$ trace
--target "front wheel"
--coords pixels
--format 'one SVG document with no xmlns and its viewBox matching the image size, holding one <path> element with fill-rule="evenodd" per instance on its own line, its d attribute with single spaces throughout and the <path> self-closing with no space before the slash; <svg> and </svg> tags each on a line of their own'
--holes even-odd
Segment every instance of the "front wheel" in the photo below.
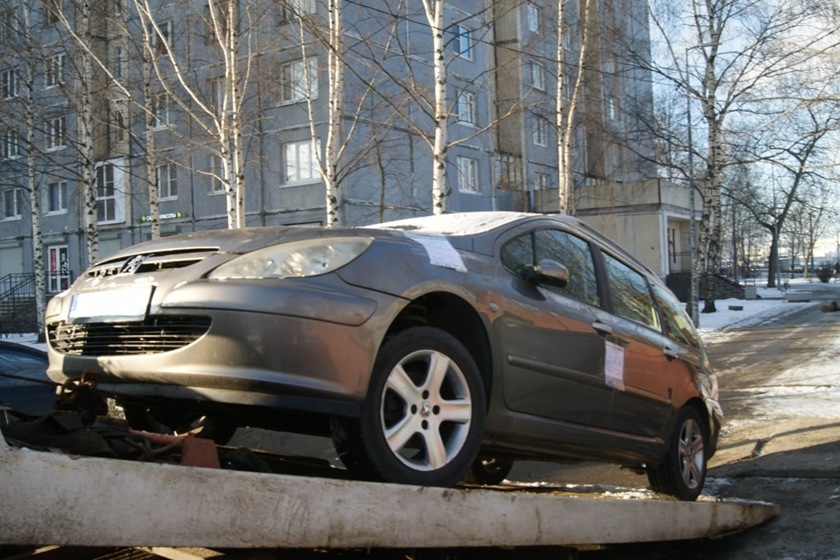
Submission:
<svg viewBox="0 0 840 560">
<path fill-rule="evenodd" d="M 655 491 L 682 500 L 695 501 L 704 487 L 707 465 L 706 449 L 708 440 L 707 430 L 700 414 L 693 407 L 686 407 L 680 414 L 676 431 L 669 445 L 664 461 L 660 466 L 648 470 L 648 477 L 651 487 Z"/>
<path fill-rule="evenodd" d="M 481 442 L 486 407 L 483 384 L 475 361 L 460 342 L 448 333 L 429 327 L 415 327 L 399 333 L 384 344 L 376 360 L 366 398 L 363 404 L 360 419 L 341 420 L 340 438 L 334 437 L 340 455 L 350 471 L 369 472 L 389 482 L 435 486 L 451 486 L 460 480 L 472 464 Z"/>
</svg>

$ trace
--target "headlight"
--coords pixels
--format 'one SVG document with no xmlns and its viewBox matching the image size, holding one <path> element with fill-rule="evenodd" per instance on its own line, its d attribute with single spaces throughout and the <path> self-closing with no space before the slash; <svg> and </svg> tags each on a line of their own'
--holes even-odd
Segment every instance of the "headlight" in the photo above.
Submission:
<svg viewBox="0 0 840 560">
<path fill-rule="evenodd" d="M 372 244 L 372 239 L 366 238 L 349 237 L 347 238 L 326 238 L 306 240 L 267 247 L 238 257 L 218 267 L 207 276 L 212 279 L 273 278 L 295 278 L 315 276 L 333 271 L 347 264 L 363 253 Z"/>
</svg>

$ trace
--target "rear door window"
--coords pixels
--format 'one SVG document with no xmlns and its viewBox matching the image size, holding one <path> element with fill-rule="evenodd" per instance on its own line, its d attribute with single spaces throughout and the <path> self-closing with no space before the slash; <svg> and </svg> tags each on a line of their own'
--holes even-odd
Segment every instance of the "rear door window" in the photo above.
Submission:
<svg viewBox="0 0 840 560">
<path fill-rule="evenodd" d="M 603 254 L 607 272 L 607 281 L 612 300 L 614 314 L 652 328 L 659 330 L 660 326 L 658 313 L 647 281 L 644 276 L 617 259 L 607 254 Z"/>
<path fill-rule="evenodd" d="M 701 344 L 691 320 L 685 312 L 679 302 L 670 291 L 654 285 L 653 290 L 662 317 L 663 331 L 670 338 L 683 344 L 697 348 L 700 348 Z"/>
</svg>

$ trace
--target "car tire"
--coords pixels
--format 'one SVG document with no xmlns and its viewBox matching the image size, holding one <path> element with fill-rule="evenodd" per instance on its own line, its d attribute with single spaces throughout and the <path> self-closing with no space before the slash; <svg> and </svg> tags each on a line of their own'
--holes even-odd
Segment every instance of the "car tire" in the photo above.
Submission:
<svg viewBox="0 0 840 560">
<path fill-rule="evenodd" d="M 478 457 L 473 463 L 468 474 L 467 481 L 474 482 L 483 485 L 498 485 L 506 479 L 513 466 L 513 461 L 502 460 L 491 457 Z"/>
<path fill-rule="evenodd" d="M 373 475 L 389 482 L 429 486 L 450 486 L 460 481 L 472 464 L 481 442 L 486 408 L 484 387 L 475 361 L 463 345 L 451 335 L 438 329 L 427 327 L 414 327 L 398 333 L 384 343 L 375 362 L 367 394 L 358 421 L 346 420 L 339 423 L 342 428 L 334 437 L 339 455 L 351 472 Z"/>
<path fill-rule="evenodd" d="M 679 417 L 675 433 L 672 437 L 663 463 L 658 467 L 649 469 L 647 473 L 651 488 L 656 492 L 679 500 L 690 501 L 696 500 L 702 491 L 705 481 L 707 466 L 708 431 L 699 412 L 690 406 L 683 409 Z"/>
</svg>

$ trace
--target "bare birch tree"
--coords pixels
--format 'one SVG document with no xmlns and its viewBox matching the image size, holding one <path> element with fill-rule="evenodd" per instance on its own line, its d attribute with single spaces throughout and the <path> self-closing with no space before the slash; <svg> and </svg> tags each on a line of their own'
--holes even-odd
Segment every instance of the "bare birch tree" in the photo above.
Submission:
<svg viewBox="0 0 840 560">
<path fill-rule="evenodd" d="M 778 95 L 774 87 L 782 78 L 796 76 L 806 67 L 802 62 L 827 51 L 826 38 L 830 33 L 819 19 L 823 12 L 819 2 L 804 5 L 746 0 L 718 0 L 712 3 L 693 0 L 685 5 L 661 1 L 651 2 L 651 21 L 665 52 L 666 64 L 654 64 L 650 69 L 665 81 L 677 87 L 700 106 L 707 134 L 693 148 L 704 168 L 698 182 L 703 201 L 698 244 L 698 259 L 692 264 L 695 275 L 707 279 L 703 286 L 704 312 L 715 312 L 713 276 L 719 267 L 722 235 L 721 194 L 727 167 L 732 164 L 730 123 L 736 116 L 762 110 L 762 104 Z"/>
</svg>

